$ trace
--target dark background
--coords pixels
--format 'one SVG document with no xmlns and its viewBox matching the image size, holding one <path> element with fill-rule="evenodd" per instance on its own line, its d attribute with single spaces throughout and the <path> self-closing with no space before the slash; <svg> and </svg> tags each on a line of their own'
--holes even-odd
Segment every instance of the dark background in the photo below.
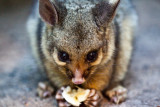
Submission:
<svg viewBox="0 0 160 107">
<path fill-rule="evenodd" d="M 32 1 L 30 0 L 0 0 L 0 107 L 51 107 L 56 104 L 54 100 L 55 99 L 51 98 L 44 100 L 39 99 L 35 94 L 36 92 L 37 82 L 45 80 L 45 76 L 41 75 L 39 72 L 31 54 L 31 50 L 29 46 L 29 40 L 25 25 L 29 14 Z M 130 69 L 123 84 L 129 89 L 128 95 L 128 99 L 119 106 L 124 107 L 122 106 L 131 107 L 155 107 L 160 105 L 160 0 L 132 0 L 134 5 L 137 10 L 139 17 L 139 24 L 138 29 L 135 40 L 135 47 L 132 61 Z M 115 105 L 110 104 L 114 107 Z"/>
</svg>

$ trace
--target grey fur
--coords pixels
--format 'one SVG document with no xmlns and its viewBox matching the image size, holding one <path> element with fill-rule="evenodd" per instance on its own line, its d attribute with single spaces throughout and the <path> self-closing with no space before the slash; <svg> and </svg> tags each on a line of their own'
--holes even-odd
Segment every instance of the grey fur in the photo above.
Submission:
<svg viewBox="0 0 160 107">
<path fill-rule="evenodd" d="M 37 42 L 35 31 L 31 31 L 33 30 L 37 30 L 38 24 L 39 18 L 40 20 L 39 14 L 35 17 L 31 17 L 28 24 L 28 27 L 30 31 L 30 37 L 32 42 L 32 46 L 36 56 L 37 56 L 38 62 L 43 62 L 42 65 L 44 66 L 50 80 L 56 87 L 60 87 L 64 85 L 74 85 L 71 81 L 66 75 L 74 76 L 74 70 L 78 68 L 75 67 L 82 67 L 83 64 L 87 67 L 83 69 L 85 74 L 91 75 L 86 78 L 87 82 L 82 85 L 82 87 L 87 88 L 93 88 L 99 90 L 103 90 L 107 88 L 109 84 L 123 80 L 124 76 L 128 69 L 128 65 L 131 57 L 132 49 L 132 43 L 134 30 L 137 24 L 137 16 L 135 11 L 129 0 L 122 0 L 116 12 L 114 20 L 112 20 L 114 13 L 116 9 L 116 4 L 109 4 L 108 0 L 52 0 L 58 14 L 58 23 L 54 25 L 48 25 L 43 22 L 42 27 L 43 28 L 40 42 Z M 108 16 L 104 18 L 100 16 L 98 20 L 100 20 L 101 25 L 97 24 L 93 9 L 97 7 L 95 5 L 106 2 L 105 6 L 109 6 L 105 9 L 110 8 L 106 12 Z M 89 52 L 95 50 L 99 50 L 99 54 L 98 61 L 94 63 L 90 63 L 86 62 L 86 56 Z M 71 61 L 65 65 L 65 63 L 58 61 L 57 54 L 59 54 L 55 52 L 60 50 L 64 51 L 69 54 Z M 103 10 L 101 16 L 105 15 Z M 43 58 L 40 56 L 42 51 Z M 104 19 L 101 22 L 100 18 Z M 114 46 L 117 45 L 118 49 Z M 38 13 L 38 9 L 36 9 L 37 13 Z M 34 24 L 30 23 L 34 21 Z M 102 49 L 102 54 L 100 50 L 100 49 Z M 112 66 L 116 64 L 118 66 Z M 29 28 L 34 27 L 34 29 Z"/>
</svg>

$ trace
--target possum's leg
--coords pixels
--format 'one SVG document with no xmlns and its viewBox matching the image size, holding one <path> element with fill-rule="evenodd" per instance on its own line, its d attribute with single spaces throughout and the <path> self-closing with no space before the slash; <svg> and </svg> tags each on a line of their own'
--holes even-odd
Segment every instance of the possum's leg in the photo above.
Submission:
<svg viewBox="0 0 160 107">
<path fill-rule="evenodd" d="M 42 59 L 41 44 L 42 28 L 42 21 L 37 17 L 39 16 L 35 17 L 31 16 L 30 17 L 27 23 L 27 27 L 30 40 L 30 44 L 32 49 L 32 53 L 36 60 L 36 62 L 41 71 L 44 71 L 42 60 L 43 58 Z"/>
<path fill-rule="evenodd" d="M 41 41 L 43 28 L 44 25 L 40 18 L 39 14 L 38 3 L 37 1 L 33 6 L 33 9 L 31 14 L 26 24 L 26 26 L 30 40 L 30 44 L 32 51 L 32 53 L 35 58 L 39 68 L 40 68 L 41 71 L 44 71 L 44 69 L 42 61 L 43 57 L 42 59 L 41 45 Z"/>
<path fill-rule="evenodd" d="M 117 56 L 115 60 L 115 69 L 113 75 L 112 82 L 111 82 L 109 90 L 106 92 L 108 97 L 112 100 L 116 100 L 112 102 L 118 103 L 124 100 L 127 96 L 127 90 L 119 84 L 124 78 L 126 73 L 128 70 L 128 68 L 130 61 L 132 53 L 133 45 L 132 43 L 134 34 L 135 27 L 137 23 L 137 18 L 136 13 L 133 12 L 135 11 L 131 11 L 128 15 L 124 17 L 123 21 L 117 23 L 120 23 L 120 27 L 119 25 L 120 30 L 119 33 L 120 33 L 119 38 L 119 43 L 117 52 Z"/>
<path fill-rule="evenodd" d="M 120 32 L 119 39 L 119 43 L 117 52 L 117 56 L 115 60 L 115 64 L 114 79 L 115 82 L 118 82 L 123 80 L 127 71 L 128 71 L 128 68 L 132 54 L 133 44 L 134 31 L 135 29 L 137 19 L 136 15 L 132 14 L 127 16 L 126 16 L 119 26 L 120 31 L 118 32 Z"/>
</svg>

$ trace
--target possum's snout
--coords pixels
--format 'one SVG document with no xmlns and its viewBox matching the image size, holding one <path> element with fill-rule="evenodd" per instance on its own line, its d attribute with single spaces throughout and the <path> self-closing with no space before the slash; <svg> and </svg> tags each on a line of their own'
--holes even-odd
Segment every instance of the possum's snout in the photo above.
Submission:
<svg viewBox="0 0 160 107">
<path fill-rule="evenodd" d="M 77 85 L 82 84 L 86 81 L 85 80 L 83 76 L 83 71 L 81 71 L 77 69 L 76 70 L 74 73 L 74 77 L 72 78 L 72 82 Z"/>
</svg>

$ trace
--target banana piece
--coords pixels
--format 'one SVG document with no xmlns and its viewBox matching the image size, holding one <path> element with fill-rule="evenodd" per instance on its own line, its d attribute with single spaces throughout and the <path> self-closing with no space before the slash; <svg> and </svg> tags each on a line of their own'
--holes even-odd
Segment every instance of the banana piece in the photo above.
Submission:
<svg viewBox="0 0 160 107">
<path fill-rule="evenodd" d="M 71 87 L 69 86 L 65 88 L 62 94 L 62 95 L 66 101 L 74 106 L 79 106 L 81 103 L 82 102 L 86 100 L 90 92 L 90 90 L 89 89 L 85 89 L 87 90 L 78 87 L 77 91 L 76 89 L 71 89 Z"/>
</svg>

